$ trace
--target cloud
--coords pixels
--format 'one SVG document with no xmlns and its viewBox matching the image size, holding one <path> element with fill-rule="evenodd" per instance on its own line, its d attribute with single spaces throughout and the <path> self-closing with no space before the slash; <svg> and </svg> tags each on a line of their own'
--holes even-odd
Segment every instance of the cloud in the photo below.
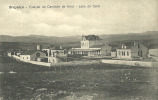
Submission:
<svg viewBox="0 0 158 100">
<path fill-rule="evenodd" d="M 7 9 L 10 4 L 6 3 L 1 4 L 0 8 L 2 9 L 0 12 L 1 16 L 0 17 L 0 25 L 1 27 L 0 34 L 9 35 L 28 35 L 35 34 L 39 35 L 58 36 L 64 36 L 88 34 L 115 34 L 119 33 L 140 32 L 147 31 L 158 30 L 158 13 L 156 8 L 157 8 L 158 4 L 153 0 L 149 1 L 145 0 L 133 0 L 129 1 L 121 0 L 100 0 L 96 2 L 101 5 L 101 8 L 95 9 L 91 8 L 91 9 L 40 9 L 21 9 L 23 10 Z M 96 3 L 92 1 L 94 0 L 92 0 L 91 4 Z"/>
<path fill-rule="evenodd" d="M 53 26 L 43 23 L 39 23 L 41 24 L 33 24 L 32 26 L 34 30 L 32 32 L 33 34 L 37 34 L 38 32 L 38 35 L 42 35 L 53 36 L 57 36 L 57 34 L 60 34 L 60 36 L 67 36 L 68 34 L 68 36 L 72 35 L 76 35 L 75 34 L 80 32 L 81 30 L 82 32 L 82 28 L 77 26 L 71 26 L 62 24 L 60 25 Z M 74 34 L 69 34 L 72 33 Z"/>
<path fill-rule="evenodd" d="M 88 27 L 95 26 L 97 22 L 98 21 L 92 20 L 86 19 L 86 18 L 82 16 L 77 14 L 78 15 L 69 16 L 62 12 L 59 12 L 51 10 L 42 11 L 40 10 L 33 10 L 28 13 L 23 12 L 19 10 L 8 10 L 9 13 L 5 13 L 2 18 L 6 18 L 8 20 L 3 21 L 3 30 L 0 32 L 3 34 L 20 35 L 28 35 L 32 34 L 45 35 L 66 36 L 80 34 L 86 34 L 82 32 L 84 32 L 84 28 L 82 27 Z M 7 31 L 10 30 L 12 31 Z"/>
</svg>

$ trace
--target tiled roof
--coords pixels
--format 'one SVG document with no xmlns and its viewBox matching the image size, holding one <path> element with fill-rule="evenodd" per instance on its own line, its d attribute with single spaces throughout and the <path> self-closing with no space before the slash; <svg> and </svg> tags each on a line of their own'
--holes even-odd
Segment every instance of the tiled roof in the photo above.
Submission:
<svg viewBox="0 0 158 100">
<path fill-rule="evenodd" d="M 93 45 L 89 48 L 101 48 L 106 44 L 100 43 L 98 44 Z"/>
<path fill-rule="evenodd" d="M 114 52 L 115 52 L 118 47 L 115 47 L 113 45 L 111 51 Z"/>
<path fill-rule="evenodd" d="M 6 51 L 8 52 L 23 52 L 23 50 L 21 49 L 15 49 L 11 50 Z"/>
<path fill-rule="evenodd" d="M 28 50 L 24 52 L 20 55 L 30 55 L 38 51 L 36 50 Z M 41 51 L 40 50 L 40 52 L 41 52 Z"/>
<path fill-rule="evenodd" d="M 134 43 L 132 42 L 126 42 L 126 43 L 122 43 L 118 48 L 118 49 L 122 49 L 122 44 L 124 44 L 126 47 L 126 49 L 131 49 L 134 45 Z M 135 45 L 139 43 L 141 43 L 141 41 L 137 41 L 136 43 L 135 41 Z"/>
<path fill-rule="evenodd" d="M 56 46 L 52 45 L 48 47 L 49 49 L 58 50 L 63 50 L 59 47 L 61 46 Z"/>
<path fill-rule="evenodd" d="M 93 35 L 87 35 L 89 36 L 85 36 L 86 40 L 101 40 L 100 37 Z"/>
<path fill-rule="evenodd" d="M 71 49 L 68 51 L 96 51 L 101 49 Z"/>
<path fill-rule="evenodd" d="M 126 42 L 122 43 L 118 48 L 118 49 L 122 49 L 122 44 L 124 44 L 126 47 L 126 49 L 130 49 L 133 45 L 134 47 L 134 43 L 132 42 Z M 138 42 L 137 41 L 137 43 L 138 43 Z"/>
</svg>

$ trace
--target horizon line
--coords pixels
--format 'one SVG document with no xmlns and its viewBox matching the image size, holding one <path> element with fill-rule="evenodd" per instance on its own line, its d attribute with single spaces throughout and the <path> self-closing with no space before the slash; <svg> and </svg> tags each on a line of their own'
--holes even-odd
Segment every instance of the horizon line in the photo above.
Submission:
<svg viewBox="0 0 158 100">
<path fill-rule="evenodd" d="M 28 36 L 39 36 L 52 37 L 68 37 L 79 36 L 86 35 L 84 36 L 91 35 L 97 35 L 97 34 L 87 34 L 75 35 L 61 36 L 55 36 L 51 35 L 53 36 L 43 35 L 34 34 L 24 35 L 9 35 L 5 34 L 7 35 L 3 34 L 1 35 L 0 33 L 0 36 L 8 36 L 15 37 Z M 106 35 L 124 35 L 133 34 L 138 35 L 143 34 L 149 32 L 158 32 L 158 31 L 144 31 L 146 32 L 137 33 L 139 32 L 135 33 L 121 33 L 107 34 L 98 34 L 99 35 L 97 36 Z"/>
</svg>

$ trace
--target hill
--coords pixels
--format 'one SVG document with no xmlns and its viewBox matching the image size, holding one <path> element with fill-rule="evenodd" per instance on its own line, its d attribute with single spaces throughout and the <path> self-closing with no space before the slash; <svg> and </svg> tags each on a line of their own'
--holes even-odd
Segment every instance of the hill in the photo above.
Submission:
<svg viewBox="0 0 158 100">
<path fill-rule="evenodd" d="M 22 36 L 12 36 L 4 35 L 0 35 L 0 42 L 18 42 L 33 43 L 48 43 L 55 44 L 69 42 L 74 42 L 82 40 L 81 39 L 81 37 L 79 36 L 75 36 L 65 37 L 61 37 L 47 36 L 36 35 Z"/>
<path fill-rule="evenodd" d="M 14 36 L 0 35 L 0 42 L 12 42 L 19 45 L 20 44 L 25 44 L 23 43 L 28 44 L 26 43 L 30 44 L 34 43 L 34 45 L 37 44 L 43 44 L 43 43 L 51 45 L 53 44 L 58 45 L 62 45 L 62 46 L 67 48 L 72 47 L 79 47 L 80 45 L 81 36 L 77 36 L 63 37 L 46 36 L 37 35 L 21 36 Z M 140 33 L 135 33 L 121 34 L 105 35 L 99 35 L 99 37 L 101 37 L 105 43 L 109 42 L 115 45 L 117 45 L 123 42 L 128 42 L 126 41 L 132 42 L 130 41 L 138 40 L 143 41 L 143 43 L 147 46 L 151 45 L 152 44 L 157 44 L 158 42 L 158 31 L 146 31 L 148 32 Z"/>
</svg>

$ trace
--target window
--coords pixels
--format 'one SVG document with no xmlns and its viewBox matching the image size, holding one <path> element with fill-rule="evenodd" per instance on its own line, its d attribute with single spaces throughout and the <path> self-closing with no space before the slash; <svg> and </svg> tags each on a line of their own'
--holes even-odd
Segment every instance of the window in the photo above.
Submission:
<svg viewBox="0 0 158 100">
<path fill-rule="evenodd" d="M 122 55 L 123 57 L 124 53 L 122 50 Z"/>
<path fill-rule="evenodd" d="M 140 52 L 140 55 L 142 58 L 143 54 L 142 49 Z"/>
<path fill-rule="evenodd" d="M 127 50 L 127 56 L 129 56 L 129 52 Z"/>
<path fill-rule="evenodd" d="M 119 50 L 119 56 L 121 54 Z"/>
<path fill-rule="evenodd" d="M 138 44 L 138 48 L 140 48 L 140 44 Z"/>
<path fill-rule="evenodd" d="M 124 57 L 125 55 L 125 50 L 124 52 Z"/>
<path fill-rule="evenodd" d="M 28 59 L 28 57 L 25 58 Z"/>
<path fill-rule="evenodd" d="M 82 46 L 84 46 L 84 43 L 82 43 Z"/>
<path fill-rule="evenodd" d="M 98 54 L 100 54 L 100 51 L 98 51 Z"/>
</svg>

